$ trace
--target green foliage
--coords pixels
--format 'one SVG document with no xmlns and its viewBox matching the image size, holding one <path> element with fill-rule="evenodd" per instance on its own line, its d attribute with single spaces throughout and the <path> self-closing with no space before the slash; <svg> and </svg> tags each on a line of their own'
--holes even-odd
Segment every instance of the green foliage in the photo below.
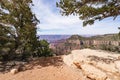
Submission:
<svg viewBox="0 0 120 80">
<path fill-rule="evenodd" d="M 113 17 L 114 19 L 118 16 L 120 15 L 119 11 L 120 9 L 120 5 L 119 7 L 120 1 L 120 0 L 59 0 L 61 1 L 56 4 L 57 6 L 57 7 L 61 8 L 62 15 L 67 15 L 67 16 L 72 14 L 75 15 L 79 15 L 79 18 L 85 21 L 83 21 L 83 26 L 86 26 L 87 24 L 91 24 L 90 25 L 94 23 L 95 20 L 101 20 L 108 17 Z"/>
<path fill-rule="evenodd" d="M 53 56 L 53 54 L 50 48 L 49 47 L 49 43 L 45 40 L 41 40 L 40 43 L 42 50 L 41 48 L 42 53 L 41 56 L 46 56 L 44 57 Z"/>
<path fill-rule="evenodd" d="M 32 0 L 1 0 L 0 3 L 0 55 L 3 56 L 7 57 L 7 56 L 9 57 L 5 59 L 7 59 L 11 57 L 11 59 L 13 59 L 18 56 L 22 56 L 24 58 L 26 56 L 33 56 L 32 54 L 36 53 L 36 54 L 40 52 L 41 51 L 41 54 L 43 53 L 46 53 L 42 51 L 40 50 L 43 48 L 39 48 L 41 47 L 41 41 L 40 43 L 36 35 L 37 32 L 36 31 L 37 27 L 36 29 L 37 22 L 38 24 L 39 22 L 36 17 L 32 12 L 31 10 L 32 4 Z M 44 49 L 48 52 L 47 47 L 47 48 Z M 46 45 L 47 46 L 46 44 L 42 44 L 42 45 Z"/>
<path fill-rule="evenodd" d="M 36 27 L 35 27 L 38 22 L 39 22 L 36 18 L 34 14 L 33 15 L 31 9 L 32 5 L 31 7 L 32 1 L 30 0 L 21 0 L 23 1 L 17 0 L 1 0 L 0 5 L 0 30 L 2 34 L 0 36 L 0 52 L 1 50 L 4 55 L 4 53 L 11 54 L 22 54 L 30 52 L 28 53 L 30 53 L 36 49 L 35 47 L 36 41 L 37 43 L 36 31 Z M 7 49 L 5 48 L 9 48 L 10 49 L 5 51 L 2 49 Z"/>
<path fill-rule="evenodd" d="M 103 44 L 99 46 L 100 49 L 109 51 L 114 52 L 120 52 L 120 47 L 119 46 L 109 45 L 108 45 Z"/>
<path fill-rule="evenodd" d="M 52 51 L 49 47 L 49 43 L 45 40 L 40 40 L 39 42 L 38 40 L 39 46 L 36 48 L 38 48 L 35 53 L 33 53 L 34 58 L 35 57 L 39 57 L 44 56 L 44 57 L 53 56 L 53 52 Z"/>
<path fill-rule="evenodd" d="M 119 34 L 118 35 L 120 40 L 120 32 L 119 30 Z M 120 31 L 120 27 L 118 27 L 118 28 Z"/>
</svg>

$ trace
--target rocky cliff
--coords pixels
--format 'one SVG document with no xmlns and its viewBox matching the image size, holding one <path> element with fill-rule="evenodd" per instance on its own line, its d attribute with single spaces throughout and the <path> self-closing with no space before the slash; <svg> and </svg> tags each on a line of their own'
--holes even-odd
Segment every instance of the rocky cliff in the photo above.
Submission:
<svg viewBox="0 0 120 80">
<path fill-rule="evenodd" d="M 119 39 L 113 40 L 115 39 L 110 39 L 110 36 L 108 40 L 108 35 L 106 39 L 106 36 L 103 37 L 102 35 L 103 38 L 105 39 L 100 39 L 101 37 L 102 36 L 98 37 L 96 39 L 96 36 L 94 37 L 87 38 L 76 35 L 73 36 L 72 36 L 69 38 L 65 40 L 61 40 L 60 42 L 60 40 L 55 42 L 50 45 L 50 46 L 56 54 L 69 54 L 72 50 L 79 49 L 87 48 L 98 49 L 106 50 L 120 53 L 120 40 Z"/>
</svg>

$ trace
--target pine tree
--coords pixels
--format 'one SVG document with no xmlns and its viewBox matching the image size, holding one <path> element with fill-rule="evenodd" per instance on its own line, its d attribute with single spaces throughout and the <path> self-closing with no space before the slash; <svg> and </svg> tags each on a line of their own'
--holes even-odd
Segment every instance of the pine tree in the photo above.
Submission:
<svg viewBox="0 0 120 80">
<path fill-rule="evenodd" d="M 19 54 L 17 53 L 21 54 L 28 53 L 33 53 L 35 52 L 37 48 L 36 46 L 38 43 L 38 41 L 36 35 L 36 28 L 37 30 L 36 26 L 38 22 L 39 22 L 35 16 L 32 12 L 31 10 L 32 4 L 32 0 L 1 0 L 0 3 L 0 52 L 5 53 L 4 48 L 8 48 L 8 51 L 6 51 L 7 53 L 14 54 Z"/>
<path fill-rule="evenodd" d="M 115 18 L 120 15 L 120 0 L 59 0 L 61 1 L 57 3 L 57 7 L 60 7 L 61 9 L 61 11 L 63 15 L 67 15 L 67 16 L 72 14 L 74 15 L 78 15 L 80 19 L 84 20 L 83 21 L 83 26 L 86 26 L 87 24 L 91 24 L 90 25 L 94 23 L 95 20 L 103 20 L 104 18 L 113 17 L 113 19 L 117 19 Z"/>
</svg>

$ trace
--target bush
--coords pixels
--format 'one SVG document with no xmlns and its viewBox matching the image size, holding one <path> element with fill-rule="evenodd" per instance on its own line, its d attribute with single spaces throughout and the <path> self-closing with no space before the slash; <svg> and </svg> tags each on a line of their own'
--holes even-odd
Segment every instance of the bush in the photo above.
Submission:
<svg viewBox="0 0 120 80">
<path fill-rule="evenodd" d="M 0 62 L 3 58 L 0 54 Z"/>
<path fill-rule="evenodd" d="M 33 53 L 33 57 L 38 57 L 45 56 L 43 57 L 53 56 L 53 52 L 49 47 L 49 43 L 45 40 L 40 40 L 39 43 L 37 50 Z"/>
<path fill-rule="evenodd" d="M 102 44 L 101 46 L 100 44 L 100 49 L 109 51 L 116 52 L 120 52 L 119 47 L 119 46 L 110 45 L 106 45 Z"/>
</svg>

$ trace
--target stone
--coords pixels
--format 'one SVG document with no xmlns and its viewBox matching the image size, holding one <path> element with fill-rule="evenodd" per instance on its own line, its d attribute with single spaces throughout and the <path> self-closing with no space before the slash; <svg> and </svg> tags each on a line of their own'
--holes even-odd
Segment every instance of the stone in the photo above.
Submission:
<svg viewBox="0 0 120 80">
<path fill-rule="evenodd" d="M 18 73 L 18 69 L 11 69 L 10 73 L 13 74 L 14 74 Z"/>
<path fill-rule="evenodd" d="M 81 69 L 81 67 L 82 63 L 80 62 L 73 62 L 73 63 L 77 68 Z"/>
</svg>

